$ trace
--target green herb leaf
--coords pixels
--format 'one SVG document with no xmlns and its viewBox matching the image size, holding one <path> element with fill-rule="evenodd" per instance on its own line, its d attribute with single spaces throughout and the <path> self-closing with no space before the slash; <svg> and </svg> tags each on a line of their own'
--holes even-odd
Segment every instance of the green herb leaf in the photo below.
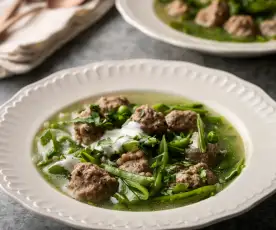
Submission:
<svg viewBox="0 0 276 230">
<path fill-rule="evenodd" d="M 73 121 L 71 122 L 76 123 L 81 123 L 94 124 L 96 126 L 100 126 L 101 124 L 100 120 L 100 116 L 99 113 L 95 112 L 92 112 L 90 116 L 86 118 L 77 118 L 73 119 Z"/>
<path fill-rule="evenodd" d="M 51 166 L 48 168 L 48 172 L 52 174 L 55 174 L 67 176 L 70 174 L 65 168 L 60 165 L 56 165 L 58 164 Z"/>
</svg>

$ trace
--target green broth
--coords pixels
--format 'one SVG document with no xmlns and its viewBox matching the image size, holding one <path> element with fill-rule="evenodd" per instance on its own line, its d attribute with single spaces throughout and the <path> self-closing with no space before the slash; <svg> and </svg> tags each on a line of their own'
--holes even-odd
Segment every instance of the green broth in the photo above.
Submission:
<svg viewBox="0 0 276 230">
<path fill-rule="evenodd" d="M 237 131 L 226 119 L 222 118 L 222 123 L 212 124 L 206 125 L 206 132 L 214 129 L 221 138 L 219 140 L 219 145 L 223 148 L 228 150 L 228 154 L 214 170 L 220 175 L 228 174 L 232 169 L 234 165 L 245 157 L 245 152 L 242 139 Z M 179 207 L 197 202 L 198 198 L 191 197 L 182 201 L 180 200 L 171 202 L 167 202 L 145 201 L 130 205 L 127 208 L 119 205 L 115 206 L 112 200 L 104 202 L 94 206 L 110 209 L 134 211 L 152 211 L 176 208 Z M 147 104 L 152 105 L 157 103 L 174 104 L 192 103 L 192 101 L 178 96 L 161 93 L 143 92 L 124 92 L 119 94 L 128 98 L 131 103 L 139 104 Z M 36 146 L 37 140 L 46 129 L 44 124 L 38 132 L 36 136 L 32 155 L 34 164 L 35 164 L 39 172 L 45 179 L 48 183 L 61 192 L 66 195 L 69 195 L 65 192 L 64 188 L 67 184 L 69 180 L 64 177 L 43 172 L 43 167 L 38 167 L 37 164 L 41 159 Z M 61 120 L 60 115 L 61 112 L 66 115 L 70 114 L 73 112 L 77 112 L 83 109 L 84 105 L 93 103 L 100 97 L 93 97 L 63 109 L 54 115 L 46 122 L 46 126 L 50 123 L 55 123 L 64 120 L 64 116 Z M 218 116 L 218 114 L 208 108 L 205 107 L 211 116 Z M 221 189 L 225 187 L 228 183 L 223 184 L 225 185 L 221 185 Z M 230 138 L 231 146 L 228 147 Z M 208 197 L 203 196 L 200 200 Z M 108 94 L 103 96 L 109 96 Z"/>
</svg>

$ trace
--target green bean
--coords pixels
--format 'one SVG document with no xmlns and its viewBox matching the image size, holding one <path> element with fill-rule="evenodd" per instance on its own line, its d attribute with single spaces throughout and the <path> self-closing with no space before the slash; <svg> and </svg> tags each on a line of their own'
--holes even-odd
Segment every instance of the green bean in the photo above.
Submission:
<svg viewBox="0 0 276 230">
<path fill-rule="evenodd" d="M 153 196 L 158 192 L 159 192 L 162 187 L 162 181 L 163 177 L 162 173 L 163 175 L 161 168 L 159 168 L 157 172 L 157 173 L 153 186 L 151 188 L 150 195 Z"/>
<path fill-rule="evenodd" d="M 234 170 L 232 170 L 228 173 L 229 174 L 225 176 L 224 179 L 225 182 L 229 181 L 240 174 L 243 168 L 245 167 L 244 162 L 246 160 L 242 159 L 238 162 L 237 162 L 233 169 Z"/>
<path fill-rule="evenodd" d="M 207 135 L 207 139 L 209 143 L 213 143 L 213 144 L 218 142 L 219 139 L 217 134 L 213 131 L 210 131 Z"/>
<path fill-rule="evenodd" d="M 155 111 L 164 113 L 166 111 L 170 109 L 170 107 L 164 104 L 159 103 L 161 104 L 156 104 L 151 107 L 155 110 Z"/>
<path fill-rule="evenodd" d="M 93 164 L 98 164 L 99 163 L 97 159 L 96 159 L 86 152 L 84 151 L 83 150 L 80 154 L 81 157 L 87 162 L 89 162 Z"/>
<path fill-rule="evenodd" d="M 156 156 L 157 157 L 152 158 L 152 161 L 156 161 L 157 159 L 161 159 L 162 158 L 164 154 L 163 153 Z"/>
<path fill-rule="evenodd" d="M 161 143 L 160 141 L 159 154 L 163 154 L 162 161 L 161 159 L 161 164 L 157 170 L 157 171 L 156 175 L 155 180 L 152 187 L 151 188 L 150 195 L 152 196 L 159 192 L 162 187 L 163 171 L 165 168 L 167 164 L 169 159 L 168 151 L 168 147 L 165 136 L 164 134 Z"/>
<path fill-rule="evenodd" d="M 111 166 L 106 164 L 102 164 L 103 168 L 108 172 L 111 174 L 122 178 L 125 179 L 136 182 L 144 186 L 148 186 L 152 184 L 154 182 L 154 178 L 152 177 L 147 177 L 136 174 L 131 173 L 117 168 Z"/>
<path fill-rule="evenodd" d="M 157 138 L 145 135 L 141 136 L 136 137 L 137 141 L 138 139 L 140 143 L 141 144 L 145 146 L 153 147 L 158 144 L 159 144 L 159 140 Z"/>
<path fill-rule="evenodd" d="M 129 200 L 123 195 L 119 193 L 116 193 L 112 196 L 114 197 L 120 202 L 118 203 L 127 204 L 129 203 Z"/>
<path fill-rule="evenodd" d="M 188 188 L 188 185 L 184 183 L 179 183 L 175 185 L 176 186 L 172 188 L 172 192 L 175 193 L 186 192 Z"/>
<path fill-rule="evenodd" d="M 215 193 L 216 193 L 217 187 L 216 185 L 208 185 L 188 192 L 180 193 L 172 195 L 170 195 L 162 196 L 153 198 L 154 201 L 162 201 L 160 202 L 168 201 L 172 201 L 185 199 L 191 197 L 198 195 L 203 195 L 203 194 L 207 196 L 212 194 Z"/>
<path fill-rule="evenodd" d="M 149 197 L 149 193 L 147 189 L 148 188 L 146 188 L 138 183 L 136 182 L 134 182 L 129 180 L 125 180 L 126 184 L 131 187 L 136 189 L 140 192 L 133 191 L 138 197 L 141 200 L 147 200 Z"/>
<path fill-rule="evenodd" d="M 206 143 L 205 140 L 204 125 L 204 124 L 199 114 L 197 114 L 197 125 L 199 136 L 199 147 L 202 153 L 205 153 L 207 149 Z"/>
<path fill-rule="evenodd" d="M 174 140 L 170 142 L 169 143 L 170 146 L 176 147 L 182 149 L 187 147 L 190 143 L 190 138 L 183 138 L 175 140 Z"/>
<path fill-rule="evenodd" d="M 185 149 L 179 148 L 170 144 L 168 144 L 168 148 L 170 152 L 179 153 L 184 153 L 185 151 Z"/>
</svg>

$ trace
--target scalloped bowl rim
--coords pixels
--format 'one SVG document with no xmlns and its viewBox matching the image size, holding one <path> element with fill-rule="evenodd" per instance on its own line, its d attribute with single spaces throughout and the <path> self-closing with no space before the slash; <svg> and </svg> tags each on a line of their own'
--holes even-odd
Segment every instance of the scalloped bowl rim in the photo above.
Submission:
<svg viewBox="0 0 276 230">
<path fill-rule="evenodd" d="M 116 7 L 123 17 L 128 23 L 147 35 L 160 41 L 184 48 L 186 48 L 198 51 L 212 54 L 221 56 L 232 57 L 242 57 L 257 56 L 275 53 L 276 51 L 276 41 L 271 41 L 263 43 L 259 42 L 246 43 L 222 42 L 200 38 L 177 31 L 173 29 L 161 21 L 156 15 L 154 11 L 153 6 L 155 0 L 142 0 L 138 1 L 132 0 L 116 0 Z"/>
</svg>

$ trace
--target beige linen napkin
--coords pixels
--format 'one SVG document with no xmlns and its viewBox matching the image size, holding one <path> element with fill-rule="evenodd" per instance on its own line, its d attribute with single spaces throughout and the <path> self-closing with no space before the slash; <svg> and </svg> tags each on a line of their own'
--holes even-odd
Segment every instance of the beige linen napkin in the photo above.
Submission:
<svg viewBox="0 0 276 230">
<path fill-rule="evenodd" d="M 46 9 L 36 14 L 30 15 L 19 22 L 11 28 L 9 37 L 4 41 L 0 43 L 0 78 L 4 78 L 16 74 L 26 73 L 44 61 L 47 57 L 53 53 L 64 44 L 74 38 L 78 34 L 101 18 L 114 4 L 114 0 L 92 0 L 81 6 L 69 8 L 55 9 Z M 44 3 L 31 4 L 31 7 L 43 6 Z M 26 6 L 23 10 L 28 10 Z M 2 10 L 1 3 L 0 6 Z"/>
</svg>

